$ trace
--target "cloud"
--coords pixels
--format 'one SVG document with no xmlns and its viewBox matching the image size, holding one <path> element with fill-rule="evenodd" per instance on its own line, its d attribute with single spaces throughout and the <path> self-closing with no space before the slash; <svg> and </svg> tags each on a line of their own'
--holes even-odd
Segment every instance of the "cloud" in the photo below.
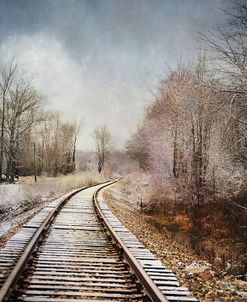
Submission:
<svg viewBox="0 0 247 302">
<path fill-rule="evenodd" d="M 0 50 L 1 57 L 5 56 L 5 62 L 14 56 L 23 71 L 25 71 L 29 77 L 34 79 L 33 84 L 49 99 L 49 106 L 56 110 L 62 110 L 65 115 L 69 114 L 73 112 L 73 103 L 82 97 L 83 92 L 81 82 L 83 82 L 83 65 L 78 65 L 64 50 L 60 42 L 51 37 L 40 34 L 36 34 L 31 36 L 23 35 L 11 37 L 1 45 Z"/>
<path fill-rule="evenodd" d="M 155 91 L 159 77 L 163 77 L 166 71 L 165 62 L 174 67 L 179 60 L 190 61 L 196 54 L 193 32 L 202 19 L 209 22 L 217 20 L 217 8 L 221 0 L 199 1 L 195 0 L 181 1 L 158 0 L 154 1 L 144 0 L 121 0 L 117 1 L 109 0 L 96 1 L 90 0 L 78 1 L 54 0 L 34 1 L 11 0 L 0 4 L 0 39 L 0 55 L 4 60 L 14 55 L 23 69 L 35 79 L 34 83 L 48 99 L 49 107 L 62 112 L 65 119 L 83 119 L 84 123 L 79 138 L 79 148 L 93 148 L 93 142 L 90 135 L 95 126 L 105 123 L 110 127 L 118 147 L 122 147 L 129 136 L 143 116 L 145 106 L 154 100 L 149 90 Z"/>
<path fill-rule="evenodd" d="M 130 129 L 135 127 L 137 119 L 141 117 L 143 110 L 143 98 L 145 94 L 135 87 L 135 84 L 129 85 L 133 79 L 126 80 L 127 73 L 120 76 L 114 73 L 114 70 L 109 69 L 109 62 L 106 60 L 101 67 L 94 64 L 89 65 L 86 58 L 79 63 L 70 56 L 62 44 L 56 39 L 47 35 L 41 34 L 35 34 L 33 35 L 21 35 L 9 37 L 0 47 L 0 55 L 7 61 L 14 56 L 23 71 L 28 71 L 28 76 L 34 79 L 33 84 L 48 98 L 48 107 L 53 110 L 61 111 L 65 119 L 73 119 L 83 120 L 83 125 L 78 142 L 80 148 L 93 148 L 93 142 L 90 134 L 96 126 L 105 123 L 110 127 L 112 131 L 118 146 L 123 146 L 128 137 Z M 119 66 L 119 70 L 123 69 Z"/>
</svg>

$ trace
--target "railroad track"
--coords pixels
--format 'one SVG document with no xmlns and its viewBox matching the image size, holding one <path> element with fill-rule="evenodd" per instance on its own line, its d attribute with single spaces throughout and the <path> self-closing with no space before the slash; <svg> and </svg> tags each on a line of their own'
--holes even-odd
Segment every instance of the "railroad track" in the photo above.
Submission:
<svg viewBox="0 0 247 302">
<path fill-rule="evenodd" d="M 180 286 L 173 272 L 165 268 L 160 261 L 156 260 L 152 253 L 143 246 L 133 234 L 129 232 L 111 212 L 102 197 L 102 190 L 115 181 L 73 191 L 52 203 L 46 207 L 26 224 L 22 228 L 18 233 L 11 238 L 0 252 L 0 301 L 58 302 L 87 301 L 107 302 L 114 301 L 179 301 L 194 302 L 198 300 L 191 296 L 188 290 Z"/>
</svg>

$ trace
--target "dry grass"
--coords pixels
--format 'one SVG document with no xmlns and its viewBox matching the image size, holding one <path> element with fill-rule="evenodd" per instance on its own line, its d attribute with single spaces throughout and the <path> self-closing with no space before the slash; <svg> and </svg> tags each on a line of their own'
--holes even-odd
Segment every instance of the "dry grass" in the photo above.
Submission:
<svg viewBox="0 0 247 302">
<path fill-rule="evenodd" d="M 105 176 L 103 174 L 99 174 L 95 172 L 82 172 L 84 173 L 79 173 L 67 175 L 63 175 L 56 177 L 38 177 L 37 182 L 34 182 L 33 178 L 28 177 L 24 178 L 20 181 L 23 191 L 28 195 L 37 195 L 35 194 L 44 195 L 44 194 L 48 197 L 55 195 L 59 195 L 79 187 L 96 184 L 105 180 Z"/>
<path fill-rule="evenodd" d="M 6 184 L 0 185 L 0 213 L 5 214 L 9 210 L 11 211 L 24 206 L 30 208 L 36 204 L 45 201 L 50 200 L 74 189 L 84 186 L 95 184 L 101 182 L 105 181 L 105 177 L 102 173 L 102 176 L 95 172 L 82 172 L 84 173 L 70 174 L 72 175 L 53 177 L 38 177 L 37 181 L 35 184 L 33 177 L 22 177 L 18 183 L 12 184 Z"/>
</svg>

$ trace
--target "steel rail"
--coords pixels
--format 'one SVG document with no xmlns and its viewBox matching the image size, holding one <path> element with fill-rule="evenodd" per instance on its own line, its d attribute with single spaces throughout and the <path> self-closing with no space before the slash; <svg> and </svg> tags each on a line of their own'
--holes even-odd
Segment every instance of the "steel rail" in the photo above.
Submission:
<svg viewBox="0 0 247 302">
<path fill-rule="evenodd" d="M 103 186 L 97 190 L 93 196 L 93 202 L 96 212 L 96 213 L 100 220 L 106 228 L 112 238 L 119 247 L 121 252 L 134 272 L 145 289 L 149 297 L 155 302 L 169 302 L 166 298 L 146 272 L 136 259 L 131 253 L 128 248 L 118 235 L 114 230 L 104 215 L 98 203 L 97 197 L 99 192 L 103 189 L 113 184 L 119 180 L 116 180 L 111 183 Z"/>
<path fill-rule="evenodd" d="M 24 251 L 6 280 L 0 290 L 0 302 L 8 301 L 9 298 L 13 292 L 20 276 L 23 271 L 33 252 L 37 246 L 40 239 L 45 235 L 49 228 L 52 222 L 57 215 L 61 209 L 69 199 L 81 191 L 101 184 L 109 183 L 109 181 L 102 183 L 84 187 L 75 190 L 71 193 L 68 193 L 66 197 L 63 198 L 55 208 L 51 211 L 43 222 L 36 231 L 28 244 L 25 248 Z"/>
</svg>

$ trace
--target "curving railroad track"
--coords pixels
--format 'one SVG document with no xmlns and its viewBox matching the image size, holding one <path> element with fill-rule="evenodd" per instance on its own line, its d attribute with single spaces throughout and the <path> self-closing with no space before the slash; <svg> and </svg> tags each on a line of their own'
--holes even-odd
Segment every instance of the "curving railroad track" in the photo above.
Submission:
<svg viewBox="0 0 247 302">
<path fill-rule="evenodd" d="M 144 247 L 132 233 L 128 231 L 110 211 L 102 196 L 102 190 L 116 181 L 112 181 L 95 186 L 75 190 L 52 203 L 46 207 L 27 223 L 23 226 L 21 230 L 9 240 L 0 252 L 0 301 L 58 302 L 87 301 L 107 302 L 112 301 L 177 301 L 196 302 L 196 298 L 192 297 L 187 289 L 180 286 L 173 272 L 165 268 L 160 261 L 156 260 L 152 253 Z"/>
</svg>

